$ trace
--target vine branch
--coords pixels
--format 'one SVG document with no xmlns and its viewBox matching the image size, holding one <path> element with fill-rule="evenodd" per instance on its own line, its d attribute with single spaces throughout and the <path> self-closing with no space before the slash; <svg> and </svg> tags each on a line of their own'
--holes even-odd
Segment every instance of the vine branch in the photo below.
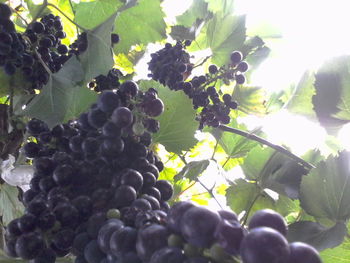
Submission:
<svg viewBox="0 0 350 263">
<path fill-rule="evenodd" d="M 242 136 L 248 139 L 256 141 L 262 144 L 266 145 L 283 154 L 287 156 L 301 164 L 310 170 L 311 169 L 316 167 L 299 157 L 295 155 L 283 147 L 279 145 L 274 144 L 256 135 L 237 129 L 229 127 L 224 125 L 221 125 L 217 128 L 223 131 L 228 132 Z"/>
</svg>

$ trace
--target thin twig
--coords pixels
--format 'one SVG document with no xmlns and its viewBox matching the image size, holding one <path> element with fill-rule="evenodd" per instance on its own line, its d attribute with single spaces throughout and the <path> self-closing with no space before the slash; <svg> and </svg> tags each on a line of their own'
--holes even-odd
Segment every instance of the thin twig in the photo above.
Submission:
<svg viewBox="0 0 350 263">
<path fill-rule="evenodd" d="M 175 199 L 179 198 L 182 194 L 191 188 L 196 184 L 196 182 L 192 182 L 192 183 L 178 194 L 174 199 Z"/>
<path fill-rule="evenodd" d="M 14 13 L 23 21 L 26 26 L 30 25 L 29 24 L 25 19 L 26 18 L 22 17 L 16 9 L 13 9 L 11 8 Z"/>
<path fill-rule="evenodd" d="M 75 22 L 70 18 L 62 11 L 55 5 L 50 3 L 47 4 L 47 5 L 52 7 L 56 9 L 58 11 L 68 20 L 77 27 L 83 31 L 89 31 Z"/>
<path fill-rule="evenodd" d="M 34 51 L 39 60 L 39 61 L 46 71 L 48 73 L 51 75 L 52 75 L 52 72 L 46 64 L 42 59 L 41 56 L 37 51 L 37 50 L 34 49 Z"/>
<path fill-rule="evenodd" d="M 283 154 L 284 154 L 303 165 L 304 166 L 309 169 L 315 168 L 315 166 L 295 155 L 283 147 L 278 145 L 276 145 L 260 137 L 248 132 L 233 128 L 223 125 L 221 125 L 217 128 L 220 129 L 220 130 L 236 134 L 247 138 L 248 139 L 256 141 L 260 143 L 268 146 Z"/>
<path fill-rule="evenodd" d="M 201 63 L 194 66 L 193 65 L 193 69 L 197 67 L 202 66 L 208 59 L 212 57 L 211 55 L 206 57 L 205 57 L 203 61 Z"/>
<path fill-rule="evenodd" d="M 197 176 L 196 181 L 212 196 L 213 200 L 214 199 L 221 209 L 223 209 L 222 205 L 220 203 L 216 198 L 213 192 L 213 189 L 209 189 L 209 188 L 204 185 L 206 184 L 204 184 L 200 181 L 198 177 Z"/>
<path fill-rule="evenodd" d="M 246 223 L 251 210 L 255 203 L 261 195 L 261 192 L 259 192 L 254 198 L 247 209 L 245 210 L 246 212 L 242 220 L 242 223 L 240 224 L 245 225 Z"/>
<path fill-rule="evenodd" d="M 214 147 L 212 157 L 211 155 L 211 160 L 214 160 L 215 155 L 217 147 L 218 147 L 219 141 L 220 140 L 216 140 L 216 143 Z"/>
</svg>

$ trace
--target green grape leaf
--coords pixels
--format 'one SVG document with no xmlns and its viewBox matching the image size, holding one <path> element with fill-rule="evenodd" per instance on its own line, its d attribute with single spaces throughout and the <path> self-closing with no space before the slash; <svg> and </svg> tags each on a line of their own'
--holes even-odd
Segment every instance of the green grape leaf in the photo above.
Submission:
<svg viewBox="0 0 350 263">
<path fill-rule="evenodd" d="M 235 16 L 228 14 L 226 15 L 221 12 L 217 12 L 202 29 L 196 41 L 190 46 L 189 50 L 196 50 L 201 49 L 210 48 L 212 52 L 212 63 L 221 66 L 228 63 L 230 59 L 230 54 L 235 50 L 240 50 L 244 43 L 246 37 L 245 30 L 245 16 Z"/>
<path fill-rule="evenodd" d="M 248 218 L 253 215 L 255 211 L 266 208 L 274 209 L 275 202 L 269 195 L 264 192 L 260 186 L 254 183 L 249 182 L 243 179 L 237 179 L 233 185 L 226 189 L 226 195 L 227 203 L 232 210 L 238 214 L 249 209 L 249 214 Z"/>
<path fill-rule="evenodd" d="M 346 225 L 342 222 L 338 222 L 333 226 L 328 228 L 318 223 L 309 221 L 301 221 L 292 224 L 288 226 L 287 238 L 289 242 L 303 242 L 307 243 L 311 245 L 320 251 L 324 250 L 328 248 L 334 248 L 342 243 L 347 233 L 347 229 Z"/>
<path fill-rule="evenodd" d="M 201 20 L 205 20 L 208 16 L 209 14 L 208 9 L 208 5 L 205 1 L 201 0 L 194 0 L 191 5 L 184 13 L 179 16 L 176 17 L 177 24 L 180 25 L 187 27 L 191 27 L 196 21 Z"/>
<path fill-rule="evenodd" d="M 348 220 L 350 217 L 350 161 L 350 153 L 343 151 L 336 157 L 330 156 L 325 160 L 318 163 L 315 169 L 311 170 L 310 174 L 302 179 L 300 191 L 300 200 L 302 208 L 309 214 L 318 218 L 327 218 L 334 221 L 341 220 Z"/>
<path fill-rule="evenodd" d="M 174 177 L 175 181 L 182 180 L 183 178 L 187 178 L 191 180 L 191 181 L 195 181 L 197 177 L 198 177 L 206 170 L 210 163 L 210 161 L 208 160 L 203 160 L 199 161 L 192 161 L 185 165 L 181 171 Z"/>
<path fill-rule="evenodd" d="M 194 136 L 195 133 L 198 127 L 198 122 L 195 121 L 196 111 L 193 109 L 191 100 L 182 92 L 173 91 L 154 81 L 141 81 L 139 85 L 142 90 L 146 90 L 152 87 L 156 89 L 160 98 L 165 105 L 163 114 L 157 118 L 160 122 L 160 128 L 159 132 L 153 135 L 153 142 L 163 144 L 167 151 L 179 154 L 183 151 L 188 150 L 195 145 L 197 141 Z"/>
<path fill-rule="evenodd" d="M 245 59 L 244 59 L 249 65 L 250 66 L 248 72 L 244 74 L 248 77 L 252 71 L 253 73 L 255 68 L 256 69 L 269 55 L 271 51 L 266 45 L 265 47 L 265 43 L 259 36 L 255 36 L 246 40 L 244 44 L 241 48 L 240 50 L 242 53 Z"/>
<path fill-rule="evenodd" d="M 312 98 L 316 92 L 314 87 L 315 77 L 314 72 L 310 71 L 306 71 L 301 78 L 295 88 L 292 96 L 287 103 L 286 107 L 290 112 L 307 116 L 312 118 L 316 117 L 314 110 L 313 111 Z"/>
<path fill-rule="evenodd" d="M 231 158 L 240 158 L 246 156 L 249 151 L 253 148 L 258 145 L 258 143 L 245 137 L 235 134 L 227 132 L 223 132 L 222 130 L 218 129 L 213 129 L 211 133 L 218 140 L 219 144 L 224 150 L 227 155 Z M 238 124 L 236 120 L 232 120 L 228 126 L 235 129 L 246 130 L 246 126 L 243 124 Z M 252 133 L 256 134 L 255 132 Z"/>
<path fill-rule="evenodd" d="M 25 0 L 25 2 L 27 5 L 29 13 L 32 18 L 35 18 L 41 11 L 41 13 L 40 17 L 44 17 L 43 16 L 51 13 L 50 8 L 49 10 L 46 6 L 42 11 L 43 5 L 44 4 L 36 4 L 31 0 Z"/>
<path fill-rule="evenodd" d="M 162 9 L 160 0 L 155 0 L 151 1 L 147 0 L 140 0 L 137 6 L 135 6 L 121 13 L 116 20 L 115 33 L 119 34 L 121 40 L 118 44 L 114 46 L 114 51 L 117 53 L 127 53 L 131 46 L 138 44 L 147 44 L 153 42 L 159 41 L 166 38 L 166 24 L 163 18 L 165 15 Z"/>
<path fill-rule="evenodd" d="M 261 87 L 250 86 L 240 85 L 236 85 L 232 97 L 238 104 L 238 109 L 243 112 L 247 114 L 251 114 L 262 115 L 266 113 L 266 109 L 265 104 L 266 99 L 264 91 Z"/>
<path fill-rule="evenodd" d="M 68 119 L 81 112 L 85 111 L 90 106 L 89 102 L 96 100 L 97 95 L 93 92 L 86 89 L 88 88 L 78 86 L 77 83 L 81 82 L 84 76 L 84 72 L 79 61 L 73 56 L 66 62 L 59 72 L 50 75 L 49 81 L 43 88 L 40 94 L 37 95 L 27 106 L 24 112 L 28 116 L 37 118 L 46 122 L 51 127 Z"/>
<path fill-rule="evenodd" d="M 247 178 L 254 179 L 260 182 L 261 186 L 264 188 L 268 188 L 282 194 L 286 195 L 294 200 L 299 197 L 300 184 L 303 176 L 308 173 L 305 168 L 292 159 L 281 153 L 275 152 L 271 149 L 258 146 L 255 149 L 251 150 L 245 159 L 242 168 Z"/>
<path fill-rule="evenodd" d="M 88 49 L 78 56 L 83 68 L 85 76 L 84 78 L 85 82 L 89 82 L 95 77 L 101 74 L 106 75 L 111 68 L 112 68 L 114 63 L 113 58 L 112 46 L 111 41 L 111 34 L 113 30 L 115 20 L 118 13 L 114 13 L 113 15 L 104 22 L 92 30 L 87 32 Z"/>
<path fill-rule="evenodd" d="M 77 28 L 67 17 L 74 21 L 75 17 L 74 10 L 72 10 L 72 6 L 74 6 L 74 3 L 71 3 L 71 0 L 58 0 L 57 7 L 58 5 L 59 9 L 67 16 L 63 16 L 57 9 L 50 7 L 52 14 L 57 15 L 61 17 L 62 24 L 64 31 L 66 34 L 66 38 L 62 39 L 61 42 L 67 46 L 71 44 L 71 40 L 76 38 L 77 30 Z"/>
<path fill-rule="evenodd" d="M 350 239 L 346 238 L 344 242 L 338 246 L 337 247 L 324 250 L 320 253 L 323 263 L 335 263 L 333 262 L 342 263 L 350 263 Z"/>
<path fill-rule="evenodd" d="M 220 12 L 224 12 L 224 14 L 229 14 L 233 13 L 234 9 L 234 0 L 203 0 L 208 3 L 208 9 L 213 12 L 215 13 Z"/>
<path fill-rule="evenodd" d="M 315 76 L 315 85 L 316 93 L 312 98 L 312 102 L 318 119 L 321 125 L 325 127 L 329 133 L 336 133 L 342 126 L 350 121 L 350 56 L 341 56 L 333 59 L 325 63 L 317 72 Z"/>
<path fill-rule="evenodd" d="M 94 28 L 102 23 L 118 10 L 124 3 L 120 0 L 97 0 L 99 1 L 83 2 L 79 2 L 75 7 L 76 12 L 75 17 L 75 22 L 86 29 L 90 29 Z"/>
<path fill-rule="evenodd" d="M 2 217 L 2 221 L 4 225 L 6 225 L 12 220 L 19 217 L 23 214 L 24 210 L 24 208 L 21 202 L 19 201 L 18 196 L 18 191 L 17 187 L 9 185 L 10 184 L 4 183 L 0 185 L 0 214 Z"/>
<path fill-rule="evenodd" d="M 188 28 L 180 25 L 181 26 L 177 25 L 171 27 L 171 32 L 170 34 L 173 39 L 181 41 L 184 40 L 195 40 L 198 27 L 192 27 Z"/>
</svg>

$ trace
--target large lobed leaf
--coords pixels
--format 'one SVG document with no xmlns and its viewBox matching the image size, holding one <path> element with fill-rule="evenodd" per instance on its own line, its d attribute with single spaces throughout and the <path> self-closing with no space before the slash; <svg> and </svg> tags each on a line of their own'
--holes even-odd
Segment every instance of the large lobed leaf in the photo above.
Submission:
<svg viewBox="0 0 350 263">
<path fill-rule="evenodd" d="M 326 161 L 322 161 L 317 164 L 316 168 L 311 171 L 309 175 L 303 178 L 300 190 L 300 197 L 301 205 L 309 214 L 318 218 L 327 218 L 335 221 L 342 220 L 348 220 L 350 217 L 350 153 L 344 151 L 337 157 L 329 156 Z"/>
<path fill-rule="evenodd" d="M 337 246 L 342 243 L 347 233 L 347 229 L 346 225 L 342 222 L 337 222 L 334 226 L 330 227 L 326 227 L 315 222 L 307 221 L 301 221 L 289 225 L 287 236 L 288 242 L 296 242 L 296 241 L 308 243 L 320 251 L 329 248 L 333 248 Z"/>
<path fill-rule="evenodd" d="M 323 261 L 323 263 L 335 263 L 333 262 L 342 263 L 350 263 L 350 239 L 346 238 L 344 242 L 340 245 L 335 248 L 327 249 L 321 252 L 321 256 Z"/>
<path fill-rule="evenodd" d="M 157 118 L 160 123 L 160 128 L 159 132 L 153 135 L 153 142 L 163 144 L 167 151 L 179 154 L 183 151 L 188 150 L 195 145 L 197 141 L 194 136 L 199 124 L 195 119 L 196 115 L 196 111 L 193 109 L 191 100 L 181 91 L 173 91 L 153 80 L 151 81 L 142 81 L 139 83 L 141 90 L 146 90 L 151 87 L 156 89 L 160 98 L 165 105 L 163 114 Z"/>
</svg>

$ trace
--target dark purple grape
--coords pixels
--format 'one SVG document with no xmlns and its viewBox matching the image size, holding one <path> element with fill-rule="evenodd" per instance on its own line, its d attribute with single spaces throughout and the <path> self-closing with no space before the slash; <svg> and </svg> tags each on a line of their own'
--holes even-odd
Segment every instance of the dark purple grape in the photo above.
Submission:
<svg viewBox="0 0 350 263">
<path fill-rule="evenodd" d="M 114 203 L 115 207 L 125 207 L 131 205 L 132 202 L 137 198 L 137 194 L 135 190 L 132 186 L 126 185 L 122 185 L 116 190 L 114 198 Z"/>
<path fill-rule="evenodd" d="M 161 99 L 157 98 L 158 99 L 154 99 L 148 102 L 144 105 L 144 112 L 151 117 L 156 117 L 160 115 L 161 115 L 164 110 L 164 105 Z"/>
<path fill-rule="evenodd" d="M 53 173 L 53 178 L 55 182 L 56 183 L 60 186 L 65 186 L 69 185 L 72 181 L 74 175 L 74 171 L 72 166 L 63 164 L 64 165 L 57 166 Z"/>
<path fill-rule="evenodd" d="M 44 247 L 44 242 L 41 236 L 37 233 L 33 232 L 29 232 L 22 235 L 17 239 L 15 247 L 16 254 L 20 257 L 28 260 L 33 259 L 40 254 L 40 253 Z"/>
<path fill-rule="evenodd" d="M 110 245 L 111 253 L 116 256 L 120 256 L 125 254 L 128 252 L 135 250 L 135 245 L 138 231 L 134 228 L 126 226 L 127 227 L 124 227 L 120 228 L 111 235 L 110 241 Z"/>
<path fill-rule="evenodd" d="M 117 44 L 118 43 L 120 39 L 118 34 L 112 33 L 111 36 L 111 40 L 112 44 Z"/>
<path fill-rule="evenodd" d="M 107 121 L 107 117 L 106 113 L 97 108 L 93 109 L 91 109 L 88 113 L 88 118 L 89 124 L 93 127 L 97 129 L 102 127 L 106 122 Z"/>
<path fill-rule="evenodd" d="M 7 5 L 3 3 L 0 3 L 0 17 L 3 19 L 9 19 L 12 14 L 11 8 Z"/>
<path fill-rule="evenodd" d="M 159 190 L 157 188 L 153 187 L 150 187 L 142 189 L 142 193 L 145 194 L 155 197 L 159 202 L 161 199 L 161 194 Z"/>
<path fill-rule="evenodd" d="M 121 135 L 121 129 L 117 125 L 110 121 L 108 121 L 103 125 L 102 129 L 102 133 L 104 136 L 113 138 L 120 137 Z"/>
<path fill-rule="evenodd" d="M 123 128 L 128 126 L 131 124 L 132 124 L 133 119 L 133 115 L 131 111 L 126 107 L 119 107 L 115 109 L 112 114 L 111 117 L 112 122 L 116 124 L 119 127 Z"/>
<path fill-rule="evenodd" d="M 45 27 L 44 24 L 38 21 L 34 22 L 32 25 L 32 29 L 35 33 L 40 34 L 44 32 L 45 31 Z"/>
<path fill-rule="evenodd" d="M 142 198 L 147 200 L 150 203 L 152 210 L 156 210 L 160 209 L 160 205 L 159 201 L 154 197 L 146 194 L 142 196 Z"/>
<path fill-rule="evenodd" d="M 238 51 L 235 51 L 231 53 L 230 58 L 232 63 L 234 64 L 238 64 L 243 58 L 243 57 L 242 53 Z"/>
<path fill-rule="evenodd" d="M 41 149 L 39 145 L 33 142 L 28 142 L 30 143 L 25 144 L 23 148 L 25 155 L 29 158 L 34 158 L 38 157 L 39 153 Z"/>
<path fill-rule="evenodd" d="M 136 191 L 139 191 L 141 189 L 143 182 L 143 178 L 141 174 L 137 171 L 132 169 L 126 169 L 121 172 L 121 184 L 124 185 L 129 185 L 133 187 Z"/>
<path fill-rule="evenodd" d="M 208 69 L 210 74 L 214 74 L 218 72 L 218 69 L 216 65 L 210 65 Z"/>
<path fill-rule="evenodd" d="M 169 236 L 168 230 L 164 226 L 157 224 L 150 224 L 152 225 L 148 225 L 141 229 L 139 229 L 137 239 L 136 246 L 136 250 L 138 255 L 142 260 L 147 261 L 149 260 L 154 252 L 166 246 L 167 244 L 168 234 Z"/>
<path fill-rule="evenodd" d="M 72 229 L 68 228 L 63 228 L 52 237 L 52 241 L 57 248 L 63 250 L 67 250 L 71 248 L 72 247 L 75 235 L 74 231 Z"/>
<path fill-rule="evenodd" d="M 48 207 L 46 202 L 43 199 L 39 198 L 37 199 L 33 199 L 28 205 L 26 211 L 34 215 L 39 215 L 46 210 L 47 210 Z"/>
<path fill-rule="evenodd" d="M 235 212 L 226 210 L 219 210 L 218 213 L 220 215 L 221 219 L 224 219 L 230 222 L 231 223 L 237 221 L 235 222 L 239 222 L 237 215 Z"/>
<path fill-rule="evenodd" d="M 60 203 L 54 208 L 53 212 L 57 219 L 61 224 L 62 226 L 73 227 L 77 225 L 79 217 L 79 213 L 75 207 L 69 204 L 65 203 Z"/>
<path fill-rule="evenodd" d="M 122 221 L 118 219 L 109 219 L 100 229 L 98 235 L 97 240 L 99 247 L 104 253 L 109 254 L 110 254 L 111 250 L 110 246 L 110 242 L 112 234 L 118 230 L 124 227 L 124 225 Z"/>
<path fill-rule="evenodd" d="M 235 77 L 237 85 L 238 84 L 244 84 L 246 80 L 244 75 L 240 74 L 236 74 Z"/>
<path fill-rule="evenodd" d="M 91 240 L 86 246 L 84 250 L 84 257 L 88 263 L 95 263 L 99 262 L 106 256 L 99 248 L 96 240 Z"/>
<path fill-rule="evenodd" d="M 155 185 L 156 188 L 160 191 L 161 195 L 161 200 L 163 201 L 167 201 L 172 198 L 173 192 L 173 187 L 171 183 L 169 181 L 165 180 L 158 180 Z"/>
<path fill-rule="evenodd" d="M 289 260 L 287 260 L 287 263 L 301 262 L 310 263 L 321 263 L 322 261 L 319 254 L 317 250 L 311 246 L 305 243 L 301 242 L 294 242 L 289 244 L 290 252 Z"/>
<path fill-rule="evenodd" d="M 283 217 L 278 213 L 270 209 L 264 209 L 256 212 L 254 214 L 249 221 L 248 227 L 249 229 L 250 230 L 257 227 L 269 227 L 274 229 L 278 231 L 283 235 L 286 236 L 287 232 L 287 225 Z"/>
<path fill-rule="evenodd" d="M 245 234 L 245 231 L 238 221 L 229 221 L 224 219 L 220 221 L 221 222 L 217 225 L 214 236 L 217 242 L 220 246 L 222 248 L 228 253 L 236 256 L 239 254 L 239 250 L 241 242 Z"/>
<path fill-rule="evenodd" d="M 37 222 L 37 217 L 32 214 L 28 213 L 19 218 L 17 223 L 18 225 L 19 230 L 23 233 L 27 232 L 31 232 L 36 228 Z"/>
<path fill-rule="evenodd" d="M 140 211 L 148 211 L 152 209 L 152 207 L 150 203 L 150 202 L 145 199 L 141 198 L 134 200 L 132 204 L 131 203 L 131 207 L 135 208 Z"/>
<path fill-rule="evenodd" d="M 133 97 L 137 95 L 139 88 L 137 84 L 133 81 L 128 80 L 121 84 L 119 90 L 125 95 L 130 96 L 128 97 Z"/>
<path fill-rule="evenodd" d="M 156 182 L 156 178 L 153 173 L 150 172 L 146 172 L 142 174 L 143 180 L 143 188 L 146 188 L 154 186 Z"/>
<path fill-rule="evenodd" d="M 38 221 L 37 224 L 38 228 L 39 228 L 44 231 L 51 229 L 54 225 L 56 220 L 56 218 L 54 214 L 48 211 L 47 211 L 43 213 L 38 217 Z"/>
<path fill-rule="evenodd" d="M 97 102 L 98 108 L 104 112 L 109 113 L 113 112 L 119 105 L 120 101 L 119 100 L 119 95 L 117 94 L 112 91 L 103 91 L 98 98 Z"/>
<path fill-rule="evenodd" d="M 75 255 L 83 255 L 85 246 L 89 243 L 91 239 L 87 232 L 83 232 L 76 235 L 73 241 L 72 249 L 72 253 Z"/>
<path fill-rule="evenodd" d="M 181 232 L 185 240 L 191 244 L 203 248 L 210 247 L 214 240 L 214 234 L 216 227 L 220 221 L 220 216 L 215 212 L 203 207 L 196 207 L 196 206 L 187 210 L 182 217 L 181 222 Z"/>
<path fill-rule="evenodd" d="M 240 250 L 240 254 L 242 259 L 244 263 L 284 263 L 289 258 L 290 254 L 290 249 L 287 241 L 282 234 L 275 230 L 271 228 L 267 227 L 259 227 L 251 230 L 243 239 L 241 243 Z"/>
<path fill-rule="evenodd" d="M 237 69 L 237 70 L 243 73 L 247 71 L 249 67 L 248 63 L 244 61 L 242 61 L 238 64 Z"/>
<path fill-rule="evenodd" d="M 167 216 L 167 227 L 173 232 L 177 234 L 181 234 L 181 220 L 185 212 L 191 208 L 195 206 L 193 203 L 186 201 L 181 201 L 183 202 L 178 202 L 173 205 L 170 209 Z"/>
<path fill-rule="evenodd" d="M 17 218 L 13 220 L 8 223 L 6 227 L 6 233 L 12 236 L 17 236 L 21 234 L 22 232 L 19 227 L 18 225 L 19 219 L 20 218 Z"/>
</svg>

